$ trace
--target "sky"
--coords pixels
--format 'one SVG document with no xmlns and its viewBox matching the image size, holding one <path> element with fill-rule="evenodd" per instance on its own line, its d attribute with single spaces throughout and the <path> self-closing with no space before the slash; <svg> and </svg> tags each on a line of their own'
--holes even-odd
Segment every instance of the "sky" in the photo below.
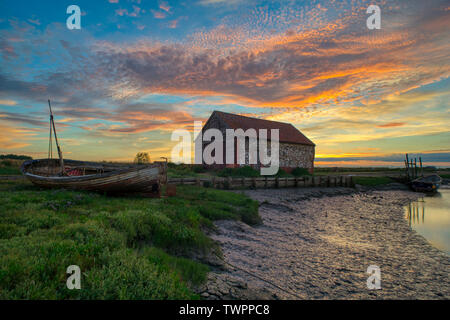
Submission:
<svg viewBox="0 0 450 320">
<path fill-rule="evenodd" d="M 441 0 L 377 1 L 337 0 L 315 1 L 201 0 L 185 1 L 115 0 L 75 1 L 21 1 L 1 0 L 0 8 L 0 153 L 26 154 L 36 158 L 47 158 L 49 126 L 47 99 L 51 99 L 59 139 L 65 158 L 88 160 L 129 161 L 140 151 L 148 152 L 152 160 L 170 156 L 172 147 L 171 134 L 176 129 L 193 130 L 194 121 L 206 121 L 214 110 L 291 123 L 316 144 L 316 166 L 401 166 L 405 152 L 419 156 L 429 165 L 450 167 L 450 31 L 450 3 Z M 69 30 L 66 25 L 68 6 L 74 4 L 81 8 L 81 30 Z M 373 4 L 381 8 L 381 29 L 369 30 L 366 25 L 368 7 Z"/>
</svg>

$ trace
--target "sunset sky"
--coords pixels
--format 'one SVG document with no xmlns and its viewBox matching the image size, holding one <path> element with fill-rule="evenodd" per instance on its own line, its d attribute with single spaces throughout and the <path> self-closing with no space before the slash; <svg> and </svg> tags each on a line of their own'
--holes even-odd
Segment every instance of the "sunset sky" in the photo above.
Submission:
<svg viewBox="0 0 450 320">
<path fill-rule="evenodd" d="M 47 99 L 51 98 L 59 138 L 66 159 L 131 161 L 138 151 L 148 151 L 153 161 L 170 154 L 174 142 L 169 141 L 174 129 L 192 129 L 194 120 L 206 121 L 213 109 L 291 123 L 316 143 L 316 166 L 391 166 L 400 165 L 405 152 L 420 154 L 427 164 L 450 167 L 450 5 L 448 1 L 428 0 L 374 1 L 277 1 L 231 0 L 155 1 L 145 0 L 35 1 L 1 0 L 0 8 L 0 153 L 28 154 L 35 158 L 46 158 L 48 146 L 48 112 Z M 70 30 L 66 27 L 67 7 L 74 3 L 82 9 L 81 30 Z M 381 9 L 381 30 L 368 30 L 366 7 L 376 3 Z"/>
</svg>

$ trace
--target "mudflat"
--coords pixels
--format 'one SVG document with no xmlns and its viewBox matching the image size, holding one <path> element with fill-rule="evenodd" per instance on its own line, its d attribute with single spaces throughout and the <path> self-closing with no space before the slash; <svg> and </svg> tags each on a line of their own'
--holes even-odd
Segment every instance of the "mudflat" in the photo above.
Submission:
<svg viewBox="0 0 450 320">
<path fill-rule="evenodd" d="M 219 294 L 212 297 L 222 299 L 245 297 L 245 294 L 228 295 L 227 282 L 239 283 L 239 287 L 254 293 L 250 297 L 273 299 L 450 299 L 450 282 L 449 277 L 450 257 L 445 253 L 431 246 L 425 239 L 410 228 L 404 216 L 403 206 L 421 195 L 407 191 L 380 191 L 356 192 L 352 189 L 338 188 L 318 189 L 303 189 L 251 190 L 244 193 L 260 202 L 260 214 L 264 223 L 253 227 L 237 221 L 216 221 L 217 232 L 211 236 L 220 243 L 227 264 L 224 271 L 212 272 L 210 282 Z M 371 290 L 367 289 L 367 269 L 371 264 L 381 268 L 381 290 Z"/>
</svg>

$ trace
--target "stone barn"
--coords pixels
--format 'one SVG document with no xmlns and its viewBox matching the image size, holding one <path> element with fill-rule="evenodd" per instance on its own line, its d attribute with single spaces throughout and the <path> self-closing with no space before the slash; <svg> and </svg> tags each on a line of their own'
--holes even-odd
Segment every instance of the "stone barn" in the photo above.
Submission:
<svg viewBox="0 0 450 320">
<path fill-rule="evenodd" d="M 234 149 L 234 158 L 235 160 L 233 164 L 225 164 L 226 154 L 225 141 L 226 129 L 241 129 L 245 131 L 249 129 L 255 129 L 257 133 L 261 129 L 267 129 L 269 138 L 268 145 L 270 151 L 270 129 L 279 129 L 279 167 L 287 172 L 291 172 L 293 169 L 298 167 L 307 169 L 312 174 L 314 167 L 315 144 L 291 124 L 249 117 L 228 113 L 218 111 L 214 111 L 203 127 L 201 132 L 205 132 L 208 129 L 214 128 L 220 130 L 224 138 L 224 145 L 223 149 L 224 157 L 223 164 L 214 164 L 210 166 L 218 168 L 239 166 L 237 159 L 237 148 L 235 144 Z M 202 151 L 212 141 L 199 141 L 197 136 L 196 143 L 202 145 Z M 248 163 L 248 141 L 246 141 L 245 154 L 246 163 Z M 259 168 L 259 163 L 251 166 Z"/>
</svg>

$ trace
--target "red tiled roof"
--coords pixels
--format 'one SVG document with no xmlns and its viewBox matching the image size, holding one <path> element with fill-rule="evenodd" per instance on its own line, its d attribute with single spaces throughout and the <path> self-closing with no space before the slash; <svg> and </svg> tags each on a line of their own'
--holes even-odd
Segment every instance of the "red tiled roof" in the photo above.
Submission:
<svg viewBox="0 0 450 320">
<path fill-rule="evenodd" d="M 261 129 L 268 129 L 269 140 L 270 138 L 270 129 L 279 129 L 279 141 L 281 142 L 297 144 L 310 145 L 315 146 L 315 144 L 291 124 L 287 123 L 280 122 L 261 119 L 249 117 L 218 111 L 214 111 L 211 117 L 215 114 L 223 120 L 230 128 L 235 130 L 240 128 L 245 131 L 251 128 L 255 129 L 257 132 Z"/>
</svg>

